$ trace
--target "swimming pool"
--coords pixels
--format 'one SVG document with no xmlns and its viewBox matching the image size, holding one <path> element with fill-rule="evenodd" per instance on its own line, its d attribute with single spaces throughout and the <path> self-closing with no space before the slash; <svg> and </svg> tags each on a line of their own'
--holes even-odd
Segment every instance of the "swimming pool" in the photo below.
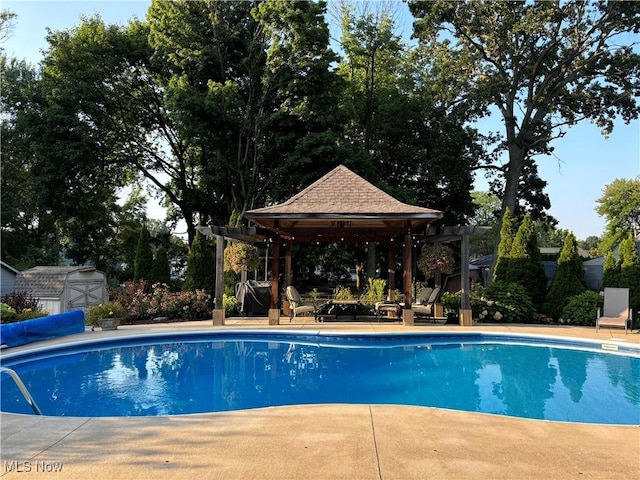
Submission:
<svg viewBox="0 0 640 480">
<path fill-rule="evenodd" d="M 154 334 L 93 341 L 5 354 L 1 365 L 17 371 L 45 415 L 90 417 L 179 415 L 288 405 L 345 403 L 417 405 L 537 419 L 610 424 L 640 424 L 640 349 L 630 346 L 545 337 L 477 333 L 323 334 L 263 330 L 257 331 L 210 331 L 175 334 Z M 12 380 L 3 373 L 1 381 L 1 411 L 28 414 L 33 413 Z"/>
</svg>

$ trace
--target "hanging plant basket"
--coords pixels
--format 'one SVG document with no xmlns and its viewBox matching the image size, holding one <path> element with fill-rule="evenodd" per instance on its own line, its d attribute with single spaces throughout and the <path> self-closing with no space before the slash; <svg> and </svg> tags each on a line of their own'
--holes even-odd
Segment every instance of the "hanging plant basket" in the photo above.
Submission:
<svg viewBox="0 0 640 480">
<path fill-rule="evenodd" d="M 431 278 L 440 273 L 449 274 L 453 273 L 455 265 L 454 251 L 449 246 L 438 243 L 426 244 L 422 247 L 420 257 L 417 263 L 417 266 L 427 279 Z"/>
<path fill-rule="evenodd" d="M 232 271 L 239 274 L 243 269 L 254 270 L 258 268 L 260 263 L 260 259 L 257 247 L 241 242 L 236 242 L 226 246 L 224 253 L 224 269 L 228 271 Z"/>
</svg>

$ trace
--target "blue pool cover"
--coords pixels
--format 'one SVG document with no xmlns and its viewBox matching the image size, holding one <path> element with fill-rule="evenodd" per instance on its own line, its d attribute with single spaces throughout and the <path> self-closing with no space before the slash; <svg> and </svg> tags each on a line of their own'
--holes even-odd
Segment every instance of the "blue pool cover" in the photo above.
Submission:
<svg viewBox="0 0 640 480">
<path fill-rule="evenodd" d="M 9 347 L 12 347 L 66 335 L 81 333 L 85 331 L 84 314 L 83 310 L 74 310 L 65 313 L 50 315 L 29 320 L 19 322 L 4 324 L 0 324 L 0 344 L 5 344 Z"/>
</svg>

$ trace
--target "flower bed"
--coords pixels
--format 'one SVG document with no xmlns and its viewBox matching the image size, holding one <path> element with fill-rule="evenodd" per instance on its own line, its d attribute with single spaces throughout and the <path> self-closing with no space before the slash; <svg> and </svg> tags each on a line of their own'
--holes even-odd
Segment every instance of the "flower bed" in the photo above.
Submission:
<svg viewBox="0 0 640 480">
<path fill-rule="evenodd" d="M 213 302 L 210 295 L 201 290 L 182 292 L 171 292 L 168 285 L 159 283 L 152 285 L 150 293 L 146 291 L 144 282 L 127 282 L 124 289 L 114 293 L 115 298 L 122 306 L 124 310 L 122 323 L 140 323 L 152 321 L 157 318 L 186 321 L 210 318 L 213 306 Z"/>
</svg>

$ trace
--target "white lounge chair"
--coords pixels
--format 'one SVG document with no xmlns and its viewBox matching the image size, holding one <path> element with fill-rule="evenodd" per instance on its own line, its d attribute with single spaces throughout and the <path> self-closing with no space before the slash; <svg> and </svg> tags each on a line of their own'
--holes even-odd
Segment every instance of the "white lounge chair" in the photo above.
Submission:
<svg viewBox="0 0 640 480">
<path fill-rule="evenodd" d="M 309 302 L 305 302 L 295 287 L 291 286 L 286 286 L 286 296 L 290 304 L 290 323 L 294 317 L 305 314 L 312 313 L 317 322 L 317 313 L 316 304 Z"/>
<path fill-rule="evenodd" d="M 607 287 L 604 291 L 604 307 L 602 312 L 598 308 L 596 324 L 596 332 L 601 326 L 616 327 L 625 327 L 625 335 L 632 321 L 632 313 L 629 307 L 629 288 L 615 288 Z"/>
</svg>

